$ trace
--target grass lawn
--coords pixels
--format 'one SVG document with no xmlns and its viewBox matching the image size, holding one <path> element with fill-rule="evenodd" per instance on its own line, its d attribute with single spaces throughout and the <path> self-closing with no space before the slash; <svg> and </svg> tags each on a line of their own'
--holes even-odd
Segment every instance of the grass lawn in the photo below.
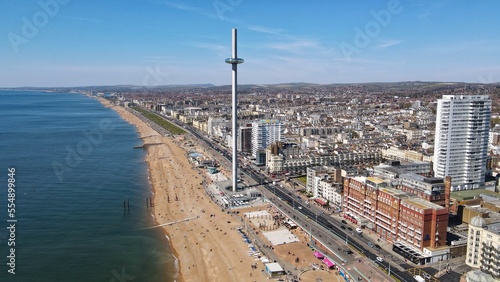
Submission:
<svg viewBox="0 0 500 282">
<path fill-rule="evenodd" d="M 143 109 L 136 107 L 131 108 L 141 113 L 143 116 L 157 124 L 167 130 L 173 134 L 183 134 L 187 132 L 157 115 L 153 113 L 147 111 Z"/>
<path fill-rule="evenodd" d="M 307 183 L 307 176 L 302 176 L 297 178 L 296 179 L 296 180 L 304 184 L 305 186 Z"/>
</svg>

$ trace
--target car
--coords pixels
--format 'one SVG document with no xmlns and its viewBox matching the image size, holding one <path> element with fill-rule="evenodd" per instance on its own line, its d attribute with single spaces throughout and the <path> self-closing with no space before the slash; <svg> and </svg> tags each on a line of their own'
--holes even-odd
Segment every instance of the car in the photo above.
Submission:
<svg viewBox="0 0 500 282">
<path fill-rule="evenodd" d="M 341 225 L 341 228 L 345 230 L 347 228 L 343 225 Z"/>
<path fill-rule="evenodd" d="M 382 249 L 380 245 L 376 244 L 374 246 L 378 249 Z"/>
<path fill-rule="evenodd" d="M 344 249 L 343 252 L 347 254 L 353 254 L 353 252 L 349 249 Z"/>
<path fill-rule="evenodd" d="M 372 242 L 368 242 L 368 246 L 372 248 L 374 248 L 374 244 Z"/>
<path fill-rule="evenodd" d="M 298 209 L 302 209 L 302 206 L 299 206 Z"/>
<path fill-rule="evenodd" d="M 381 257 L 376 257 L 376 260 L 380 262 L 384 262 L 384 259 Z"/>
<path fill-rule="evenodd" d="M 352 231 L 352 228 L 351 227 L 347 227 L 348 230 L 351 231 Z"/>
<path fill-rule="evenodd" d="M 344 220 L 340 221 L 344 224 L 346 224 L 348 223 Z"/>
<path fill-rule="evenodd" d="M 427 273 L 422 273 L 422 277 L 425 279 L 431 280 L 430 279 L 432 278 L 431 275 L 430 275 Z"/>
<path fill-rule="evenodd" d="M 356 228 L 356 232 L 358 233 L 362 233 L 362 232 L 361 228 Z"/>
</svg>

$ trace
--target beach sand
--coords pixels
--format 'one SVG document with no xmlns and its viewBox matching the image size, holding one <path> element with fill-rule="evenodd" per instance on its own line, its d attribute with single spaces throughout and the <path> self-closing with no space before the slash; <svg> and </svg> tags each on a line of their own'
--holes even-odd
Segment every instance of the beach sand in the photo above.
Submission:
<svg viewBox="0 0 500 282">
<path fill-rule="evenodd" d="M 247 255 L 248 247 L 236 230 L 241 224 L 238 219 L 223 211 L 207 197 L 202 186 L 203 174 L 192 167 L 187 158 L 187 151 L 181 147 L 182 143 L 174 138 L 161 136 L 147 124 L 122 107 L 112 105 L 105 99 L 97 98 L 102 104 L 115 110 L 122 118 L 136 127 L 145 144 L 162 143 L 158 145 L 146 146 L 148 152 L 146 157 L 149 167 L 149 172 L 154 194 L 154 216 L 158 224 L 180 221 L 163 227 L 170 239 L 170 244 L 179 261 L 180 275 L 176 281 L 265 281 L 262 263 L 257 262 L 257 270 L 250 266 L 256 263 L 255 258 Z"/>
</svg>

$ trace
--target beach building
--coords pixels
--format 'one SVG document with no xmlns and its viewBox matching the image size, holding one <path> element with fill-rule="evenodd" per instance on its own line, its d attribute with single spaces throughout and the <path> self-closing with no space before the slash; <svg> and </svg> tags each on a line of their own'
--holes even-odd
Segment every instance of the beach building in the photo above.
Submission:
<svg viewBox="0 0 500 282">
<path fill-rule="evenodd" d="M 442 99 L 438 99 L 434 149 L 434 176 L 444 178 L 450 175 L 452 183 L 451 191 L 456 191 L 474 189 L 480 188 L 484 186 L 487 169 L 489 132 L 491 113 L 491 98 L 487 95 L 443 95 Z"/>
<path fill-rule="evenodd" d="M 278 264 L 280 263 L 268 263 L 266 264 L 265 265 L 265 272 L 268 276 L 270 278 L 278 278 L 285 274 L 285 272 L 283 268 Z"/>
</svg>

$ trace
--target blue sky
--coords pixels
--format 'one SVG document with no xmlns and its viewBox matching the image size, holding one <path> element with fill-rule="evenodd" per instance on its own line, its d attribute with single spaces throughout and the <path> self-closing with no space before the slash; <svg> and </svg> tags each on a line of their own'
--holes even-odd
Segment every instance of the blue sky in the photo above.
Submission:
<svg viewBox="0 0 500 282">
<path fill-rule="evenodd" d="M 175 84 L 210 83 L 221 85 L 231 84 L 231 67 L 223 62 L 231 55 L 231 28 L 238 28 L 238 56 L 246 61 L 239 67 L 239 84 L 267 84 L 293 82 L 332 83 L 377 82 L 419 80 L 428 81 L 460 81 L 476 83 L 500 82 L 500 32 L 499 1 L 419 1 L 403 0 L 363 1 L 302 1 L 222 0 L 113 0 L 91 1 L 62 0 L 12 1 L 0 1 L 0 87 L 35 86 L 75 86 L 131 84 L 148 86 Z"/>
</svg>

